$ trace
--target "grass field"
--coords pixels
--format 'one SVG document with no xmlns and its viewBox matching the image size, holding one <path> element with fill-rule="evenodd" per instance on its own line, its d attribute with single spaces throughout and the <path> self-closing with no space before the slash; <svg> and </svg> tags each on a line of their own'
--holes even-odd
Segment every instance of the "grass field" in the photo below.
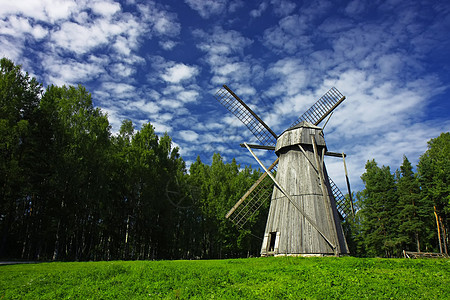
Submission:
<svg viewBox="0 0 450 300">
<path fill-rule="evenodd" d="M 429 260 L 425 259 L 412 260 L 402 259 L 366 259 L 347 257 L 340 258 L 330 257 L 320 258 L 270 257 L 245 259 L 182 261 L 129 261 L 48 263 L 0 266 L 0 299 L 65 299 L 220 299 L 387 299 L 450 299 L 450 260 L 446 259 Z"/>
</svg>

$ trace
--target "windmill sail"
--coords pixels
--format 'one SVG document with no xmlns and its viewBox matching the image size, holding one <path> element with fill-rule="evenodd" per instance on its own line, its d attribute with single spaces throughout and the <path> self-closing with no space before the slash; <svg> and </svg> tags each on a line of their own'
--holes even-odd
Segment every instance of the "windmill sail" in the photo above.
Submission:
<svg viewBox="0 0 450 300">
<path fill-rule="evenodd" d="M 232 113 L 243 123 L 247 126 L 247 127 L 261 143 L 262 145 L 269 146 L 275 146 L 276 142 L 277 136 L 250 108 L 230 89 L 226 85 L 222 85 L 224 86 L 215 94 L 215 98 Z"/>
<path fill-rule="evenodd" d="M 346 201 L 345 197 L 343 194 L 334 182 L 330 177 L 328 177 L 333 195 L 335 200 L 337 209 L 340 215 L 343 219 L 345 219 L 352 214 L 352 210 L 351 205 L 348 201 Z"/>
<path fill-rule="evenodd" d="M 303 121 L 306 121 L 317 126 L 320 122 L 326 118 L 337 106 L 345 100 L 345 96 L 343 96 L 334 86 L 325 94 L 312 106 L 301 116 L 289 127 L 293 127 Z"/>
<path fill-rule="evenodd" d="M 261 176 L 227 214 L 226 218 L 230 219 L 237 227 L 242 228 L 252 216 L 254 216 L 259 209 L 262 205 L 269 202 L 272 194 L 274 184 L 272 180 L 267 176 L 267 173 L 263 173 Z M 267 169 L 274 175 L 275 175 L 277 167 L 278 159 Z"/>
</svg>

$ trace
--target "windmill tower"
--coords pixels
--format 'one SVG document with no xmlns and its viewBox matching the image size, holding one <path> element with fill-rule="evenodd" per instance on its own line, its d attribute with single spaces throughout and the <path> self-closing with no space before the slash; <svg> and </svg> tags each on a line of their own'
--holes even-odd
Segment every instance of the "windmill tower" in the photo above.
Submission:
<svg viewBox="0 0 450 300">
<path fill-rule="evenodd" d="M 342 157 L 345 165 L 345 155 L 327 151 L 323 130 L 318 126 L 345 98 L 336 88 L 332 88 L 284 132 L 278 136 L 229 88 L 225 85 L 215 95 L 216 99 L 246 125 L 262 145 L 240 144 L 246 147 L 265 171 L 262 175 L 225 216 L 241 228 L 259 209 L 270 198 L 270 207 L 261 249 L 261 255 L 333 255 L 348 254 L 348 249 L 340 221 L 352 212 L 352 200 L 348 203 L 342 193 L 328 176 L 324 162 L 324 155 Z M 270 167 L 266 168 L 251 148 L 273 150 L 278 157 Z M 350 195 L 350 186 L 346 175 Z"/>
</svg>

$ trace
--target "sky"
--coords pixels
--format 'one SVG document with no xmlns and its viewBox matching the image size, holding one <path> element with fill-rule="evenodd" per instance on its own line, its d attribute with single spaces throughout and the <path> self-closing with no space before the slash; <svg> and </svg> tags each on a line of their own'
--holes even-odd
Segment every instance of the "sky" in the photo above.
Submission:
<svg viewBox="0 0 450 300">
<path fill-rule="evenodd" d="M 360 178 L 367 160 L 375 159 L 379 165 L 389 165 L 394 172 L 401 164 L 405 154 L 414 166 L 427 148 L 427 141 L 450 129 L 450 49 L 450 2 L 425 0 L 352 1 L 226 0 L 153 0 L 148 1 L 130 0 L 121 1 L 105 0 L 0 0 L 0 56 L 9 58 L 45 85 L 83 85 L 91 92 L 94 104 L 107 114 L 115 135 L 124 119 L 132 120 L 137 130 L 150 121 L 159 136 L 168 132 L 188 166 L 199 156 L 203 162 L 210 163 L 214 152 L 219 152 L 227 163 L 234 157 L 242 166 L 260 167 L 247 150 L 238 145 L 243 142 L 258 143 L 249 130 L 215 99 L 214 94 L 223 84 L 227 85 L 255 111 L 274 132 L 280 134 L 334 85 L 347 99 L 337 108 L 324 129 L 328 150 L 347 153 L 346 161 L 351 183 L 355 191 L 364 188 Z M 342 190 L 346 192 L 342 159 L 329 157 L 325 159 L 329 174 Z M 268 167 L 276 157 L 273 152 L 260 150 L 256 153 Z"/>
</svg>

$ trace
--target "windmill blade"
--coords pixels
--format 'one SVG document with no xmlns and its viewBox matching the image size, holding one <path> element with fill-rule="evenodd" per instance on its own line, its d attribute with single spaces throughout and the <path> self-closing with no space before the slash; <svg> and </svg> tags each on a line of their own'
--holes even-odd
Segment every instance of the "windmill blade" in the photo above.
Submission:
<svg viewBox="0 0 450 300">
<path fill-rule="evenodd" d="M 215 94 L 215 98 L 232 113 L 243 123 L 247 126 L 247 127 L 263 145 L 270 146 L 275 146 L 276 142 L 277 136 L 247 105 L 229 88 L 224 84 L 223 87 Z"/>
<path fill-rule="evenodd" d="M 325 94 L 312 106 L 301 116 L 289 127 L 292 127 L 303 121 L 306 121 L 317 126 L 320 122 L 326 118 L 337 106 L 345 100 L 345 96 L 343 96 L 334 86 Z"/>
<path fill-rule="evenodd" d="M 265 171 L 260 177 L 244 195 L 233 207 L 227 214 L 226 218 L 230 219 L 234 224 L 240 228 L 242 228 L 252 216 L 254 216 L 263 204 L 269 202 L 272 194 L 274 184 Z M 278 161 L 278 157 L 276 160 L 268 169 L 272 174 L 275 174 L 277 167 Z"/>
<path fill-rule="evenodd" d="M 345 197 L 343 194 L 334 182 L 330 177 L 328 177 L 333 195 L 335 200 L 337 209 L 342 218 L 345 219 L 349 216 L 352 215 L 352 208 L 351 203 L 348 202 L 350 201 L 346 201 Z"/>
</svg>

